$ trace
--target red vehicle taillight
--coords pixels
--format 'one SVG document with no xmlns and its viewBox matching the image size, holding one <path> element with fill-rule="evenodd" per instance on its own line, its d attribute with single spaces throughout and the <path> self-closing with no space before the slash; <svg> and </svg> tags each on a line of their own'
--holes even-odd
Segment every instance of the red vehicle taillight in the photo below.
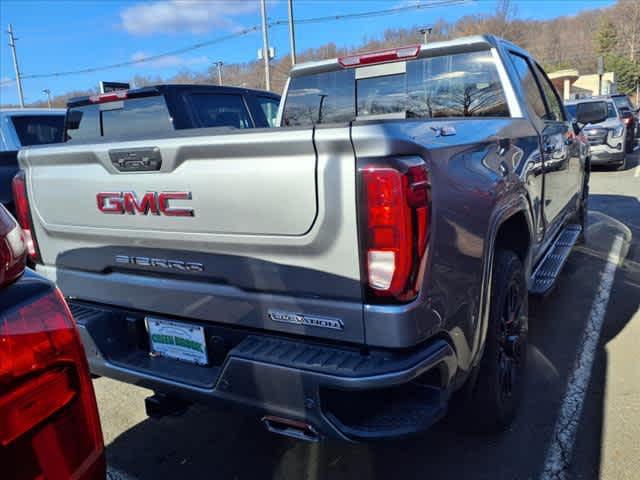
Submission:
<svg viewBox="0 0 640 480">
<path fill-rule="evenodd" d="M 20 227 L 0 203 L 0 288 L 1 288 L 11 283 L 19 277 L 24 272 L 27 252 L 24 233 Z"/>
<path fill-rule="evenodd" d="M 424 164 L 408 164 L 400 163 L 398 168 L 386 166 L 365 168 L 360 171 L 363 194 L 364 211 L 361 217 L 362 224 L 361 229 L 364 245 L 368 288 L 374 296 L 391 297 L 399 301 L 407 301 L 415 298 L 421 285 L 423 274 L 423 262 L 428 241 L 430 209 L 430 189 L 429 176 Z"/>
<path fill-rule="evenodd" d="M 18 222 L 23 231 L 28 250 L 29 258 L 35 263 L 40 263 L 41 260 L 37 243 L 33 229 L 30 212 L 24 172 L 20 171 L 13 179 L 12 186 L 14 203 Z"/>
<path fill-rule="evenodd" d="M 29 302 L 30 298 L 15 298 L 16 305 L 0 316 L 0 477 L 14 480 L 55 479 L 97 480 L 106 478 L 104 447 L 95 398 L 84 351 L 72 316 L 59 290 L 53 289 Z M 0 204 L 0 288 L 8 288 L 23 273 L 25 248 L 20 228 Z"/>
</svg>

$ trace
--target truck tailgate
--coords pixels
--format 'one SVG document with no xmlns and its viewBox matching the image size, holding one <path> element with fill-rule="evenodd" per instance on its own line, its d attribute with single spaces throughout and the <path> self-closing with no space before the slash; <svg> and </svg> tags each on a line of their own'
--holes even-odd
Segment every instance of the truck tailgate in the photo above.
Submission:
<svg viewBox="0 0 640 480">
<path fill-rule="evenodd" d="M 280 132 L 266 132 L 191 138 L 181 141 L 177 139 L 91 145 L 90 150 L 85 147 L 72 147 L 41 162 L 35 151 L 29 157 L 35 167 L 30 178 L 33 185 L 33 204 L 42 223 L 48 226 L 87 230 L 104 229 L 120 229 L 131 235 L 145 231 L 144 236 L 165 232 L 174 232 L 258 236 L 265 235 L 300 236 L 311 228 L 317 213 L 315 176 L 316 158 L 312 140 L 312 130 L 290 132 L 284 149 Z M 193 198 L 182 206 L 194 209 L 194 218 L 172 217 L 153 215 L 106 215 L 96 208 L 96 194 L 100 192 L 120 192 L 133 191 L 140 200 L 144 192 L 189 191 Z M 112 163 L 110 152 L 118 151 L 120 157 L 139 148 L 160 150 L 162 164 L 158 172 L 120 172 Z M 180 201 L 174 201 L 173 205 L 180 206 Z"/>
<path fill-rule="evenodd" d="M 197 135 L 179 135 L 166 139 L 28 149 L 20 154 L 21 165 L 27 172 L 27 186 L 34 226 L 43 264 L 37 269 L 56 280 L 67 296 L 159 313 L 353 341 L 363 341 L 355 191 L 355 161 L 347 127 L 317 129 L 264 129 L 214 135 L 200 129 Z M 343 331 L 300 325 L 277 318 L 277 312 L 334 317 L 336 309 L 317 306 L 314 297 L 332 299 L 346 309 L 339 318 L 344 325 Z M 159 171 L 141 172 L 120 172 L 112 162 L 113 153 L 158 150 L 162 161 Z M 143 200 L 157 201 L 161 194 L 181 192 L 184 199 L 170 198 L 170 208 L 193 210 L 193 216 L 170 216 L 155 204 L 143 205 Z M 121 212 L 123 194 L 134 194 L 137 205 L 130 205 Z M 108 200 L 96 198 L 100 193 L 109 195 Z"/>
</svg>

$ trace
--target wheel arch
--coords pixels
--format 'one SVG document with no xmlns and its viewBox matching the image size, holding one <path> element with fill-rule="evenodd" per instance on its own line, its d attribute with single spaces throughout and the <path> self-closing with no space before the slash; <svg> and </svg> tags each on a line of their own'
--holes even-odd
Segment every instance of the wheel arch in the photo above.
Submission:
<svg viewBox="0 0 640 480">
<path fill-rule="evenodd" d="M 532 249 L 535 239 L 533 233 L 533 222 L 529 204 L 524 194 L 518 194 L 499 202 L 491 215 L 483 254 L 482 285 L 479 304 L 477 328 L 474 336 L 473 353 L 473 366 L 477 365 L 482 356 L 486 338 L 489 310 L 489 300 L 491 296 L 491 285 L 493 269 L 494 254 L 497 248 L 509 248 L 515 251 L 524 264 L 527 283 L 530 275 L 532 260 Z"/>
</svg>

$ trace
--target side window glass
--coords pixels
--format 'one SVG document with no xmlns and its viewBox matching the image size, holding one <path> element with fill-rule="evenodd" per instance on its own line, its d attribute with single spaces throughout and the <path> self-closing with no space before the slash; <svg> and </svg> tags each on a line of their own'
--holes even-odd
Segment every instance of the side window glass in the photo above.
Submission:
<svg viewBox="0 0 640 480">
<path fill-rule="evenodd" d="M 515 53 L 509 53 L 510 57 L 518 75 L 522 89 L 526 97 L 528 103 L 532 106 L 535 113 L 540 119 L 547 119 L 547 112 L 543 98 L 542 93 L 539 88 L 533 72 L 529 64 L 525 58 Z"/>
<path fill-rule="evenodd" d="M 559 121 L 563 121 L 565 120 L 560 98 L 555 88 L 542 69 L 536 64 L 535 67 L 537 74 L 543 89 L 549 110 L 549 114 L 546 120 Z"/>
</svg>

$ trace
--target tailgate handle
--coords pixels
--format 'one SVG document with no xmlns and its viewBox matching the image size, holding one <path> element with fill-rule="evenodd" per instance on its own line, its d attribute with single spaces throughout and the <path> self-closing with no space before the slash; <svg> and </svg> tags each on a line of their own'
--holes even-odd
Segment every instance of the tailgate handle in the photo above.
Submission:
<svg viewBox="0 0 640 480">
<path fill-rule="evenodd" d="M 120 172 L 142 172 L 159 171 L 162 163 L 161 153 L 158 147 L 141 147 L 143 148 L 120 149 L 110 150 L 109 153 L 112 165 Z"/>
</svg>

